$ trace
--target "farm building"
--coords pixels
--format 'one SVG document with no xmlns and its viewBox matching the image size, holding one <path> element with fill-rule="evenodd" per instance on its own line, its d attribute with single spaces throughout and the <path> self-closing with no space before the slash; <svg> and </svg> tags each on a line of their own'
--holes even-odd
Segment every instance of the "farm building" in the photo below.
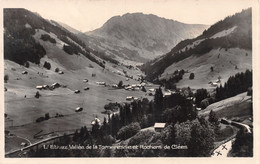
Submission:
<svg viewBox="0 0 260 164">
<path fill-rule="evenodd" d="M 132 90 L 132 86 L 128 86 L 124 88 L 126 89 L 124 90 Z"/>
<path fill-rule="evenodd" d="M 172 95 L 172 93 L 170 92 L 165 92 L 163 95 L 163 97 L 167 97 Z"/>
<path fill-rule="evenodd" d="M 39 90 L 43 89 L 43 86 L 36 86 L 36 89 L 40 89 Z"/>
<path fill-rule="evenodd" d="M 60 74 L 64 74 L 64 72 L 62 71 L 57 72 Z"/>
<path fill-rule="evenodd" d="M 74 93 L 80 93 L 80 90 L 75 90 Z"/>
<path fill-rule="evenodd" d="M 101 122 L 99 118 L 98 120 L 97 116 L 95 119 L 91 121 L 91 125 L 94 126 L 92 125 L 99 124 L 97 125 L 101 126 Z"/>
<path fill-rule="evenodd" d="M 83 108 L 81 107 L 77 107 L 75 110 L 75 112 L 79 112 L 83 110 Z"/>
<path fill-rule="evenodd" d="M 134 97 L 132 96 L 128 96 L 127 95 L 126 100 L 130 101 L 134 99 Z"/>
<path fill-rule="evenodd" d="M 89 90 L 89 87 L 85 87 L 84 90 Z"/>
<path fill-rule="evenodd" d="M 166 124 L 167 123 L 155 123 L 154 126 L 155 131 L 157 132 L 161 132 L 164 128 Z"/>
<path fill-rule="evenodd" d="M 50 86 L 54 86 L 52 87 L 57 88 L 61 86 L 59 83 L 54 83 Z"/>
<path fill-rule="evenodd" d="M 28 74 L 28 72 L 27 71 L 23 71 L 22 74 Z"/>
<path fill-rule="evenodd" d="M 118 88 L 118 85 L 116 84 L 112 84 L 113 89 L 114 88 Z"/>
<path fill-rule="evenodd" d="M 104 82 L 96 82 L 96 84 L 101 85 L 106 85 L 106 83 Z"/>
</svg>

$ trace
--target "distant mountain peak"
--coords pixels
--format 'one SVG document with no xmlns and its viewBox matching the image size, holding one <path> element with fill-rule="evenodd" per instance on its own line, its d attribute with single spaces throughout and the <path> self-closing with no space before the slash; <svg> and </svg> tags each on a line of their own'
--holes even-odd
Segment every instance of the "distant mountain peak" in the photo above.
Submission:
<svg viewBox="0 0 260 164">
<path fill-rule="evenodd" d="M 179 42 L 184 39 L 192 38 L 197 36 L 203 32 L 208 26 L 206 25 L 198 25 L 188 24 L 182 23 L 177 21 L 164 18 L 158 16 L 153 14 L 146 14 L 139 12 L 135 13 L 127 13 L 121 16 L 114 16 L 104 23 L 102 27 L 97 29 L 90 32 L 84 33 L 90 36 L 104 39 L 111 44 L 116 46 L 120 46 L 128 49 L 136 51 L 140 57 L 144 58 L 146 61 L 154 58 L 168 51 Z M 130 56 L 127 53 L 126 56 Z M 136 58 L 135 60 L 140 60 Z"/>
</svg>

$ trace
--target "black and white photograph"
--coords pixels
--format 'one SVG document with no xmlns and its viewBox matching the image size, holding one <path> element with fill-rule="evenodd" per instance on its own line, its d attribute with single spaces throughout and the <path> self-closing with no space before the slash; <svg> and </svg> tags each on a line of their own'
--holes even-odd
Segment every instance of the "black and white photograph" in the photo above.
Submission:
<svg viewBox="0 0 260 164">
<path fill-rule="evenodd" d="M 256 51 L 255 41 L 259 34 L 254 23 L 259 3 L 249 0 L 150 0 L 133 1 L 129 0 L 38 0 L 12 1 L 4 0 L 2 11 L 2 76 L 3 130 L 3 155 L 5 159 L 24 158 L 108 158 L 138 158 L 147 159 L 157 157 L 177 158 L 206 157 L 213 159 L 228 159 L 240 157 L 254 158 L 256 154 L 255 134 L 255 123 L 257 108 L 255 104 L 256 99 L 253 81 L 257 65 L 253 65 Z"/>
</svg>

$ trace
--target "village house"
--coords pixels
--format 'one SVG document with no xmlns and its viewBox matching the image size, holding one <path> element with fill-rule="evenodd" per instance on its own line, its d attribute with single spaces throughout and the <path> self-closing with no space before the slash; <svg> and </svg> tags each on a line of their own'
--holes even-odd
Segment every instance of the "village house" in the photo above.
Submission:
<svg viewBox="0 0 260 164">
<path fill-rule="evenodd" d="M 83 110 L 83 108 L 81 107 L 77 107 L 75 110 L 75 112 L 79 112 Z"/>
<path fill-rule="evenodd" d="M 166 124 L 167 123 L 155 123 L 154 126 L 154 130 L 157 132 L 161 132 L 164 128 Z"/>
</svg>

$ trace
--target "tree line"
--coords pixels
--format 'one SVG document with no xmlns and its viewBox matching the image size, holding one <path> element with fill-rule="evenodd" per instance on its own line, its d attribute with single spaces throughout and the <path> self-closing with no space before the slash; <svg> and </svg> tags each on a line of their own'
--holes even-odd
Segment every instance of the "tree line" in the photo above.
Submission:
<svg viewBox="0 0 260 164">
<path fill-rule="evenodd" d="M 244 74 L 244 72 L 238 73 L 233 76 L 232 75 L 224 85 L 224 87 L 221 85 L 219 85 L 221 86 L 216 88 L 216 100 L 219 101 L 220 101 L 227 98 L 232 97 L 236 95 L 247 91 L 248 89 L 248 88 L 252 87 L 252 71 L 246 70 Z"/>
</svg>

